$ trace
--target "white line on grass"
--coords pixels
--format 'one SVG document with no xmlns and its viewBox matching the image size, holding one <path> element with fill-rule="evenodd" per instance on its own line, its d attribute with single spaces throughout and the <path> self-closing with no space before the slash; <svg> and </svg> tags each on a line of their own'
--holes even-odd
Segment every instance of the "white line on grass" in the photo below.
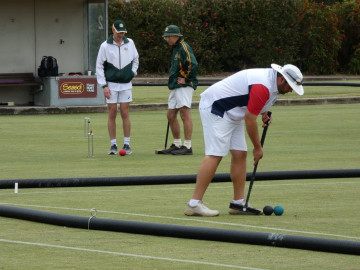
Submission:
<svg viewBox="0 0 360 270">
<path fill-rule="evenodd" d="M 196 264 L 215 266 L 230 268 L 244 269 L 253 270 L 264 270 L 266 269 L 255 268 L 240 266 L 226 264 L 222 264 L 209 262 L 205 262 L 192 260 L 176 259 L 175 258 L 159 257 L 144 255 L 119 252 L 109 251 L 103 250 L 89 249 L 76 247 L 57 245 L 48 244 L 42 243 L 28 242 L 12 240 L 2 239 L 0 237 L 0 242 L 10 243 L 15 244 L 29 245 L 36 246 L 52 248 L 66 249 L 71 250 L 90 252 L 96 253 L 109 254 L 113 255 L 122 256 L 133 257 L 145 259 L 149 259 L 165 261 L 176 262 Z"/>
<path fill-rule="evenodd" d="M 123 215 L 134 216 L 138 216 L 151 218 L 168 219 L 170 220 L 193 221 L 201 223 L 206 223 L 213 224 L 234 226 L 250 228 L 270 230 L 287 232 L 305 234 L 326 236 L 329 237 L 339 237 L 343 238 L 360 240 L 360 237 L 350 236 L 344 235 L 315 232 L 294 230 L 261 226 L 250 225 L 237 223 L 220 222 L 214 221 L 206 220 L 202 218 L 197 219 L 195 218 L 182 218 L 163 216 L 152 215 L 131 213 L 114 211 L 101 210 L 97 209 L 97 213 L 106 213 Z M 39 205 L 19 204 L 0 202 L 2 204 L 18 206 L 35 207 L 39 208 L 56 209 L 63 210 L 80 211 L 84 211 L 90 213 L 90 209 L 72 208 L 63 207 L 43 206 Z"/>
</svg>

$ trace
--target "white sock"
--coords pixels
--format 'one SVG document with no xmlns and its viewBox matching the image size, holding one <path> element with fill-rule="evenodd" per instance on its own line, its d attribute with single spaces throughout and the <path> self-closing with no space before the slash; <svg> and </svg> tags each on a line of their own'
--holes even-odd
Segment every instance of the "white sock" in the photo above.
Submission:
<svg viewBox="0 0 360 270">
<path fill-rule="evenodd" d="M 112 146 L 113 145 L 115 145 L 113 144 L 117 145 L 116 140 L 117 139 L 113 139 L 110 141 Z"/>
<path fill-rule="evenodd" d="M 189 204 L 190 207 L 194 207 L 197 206 L 197 205 L 200 201 L 201 200 L 191 199 L 188 204 Z"/>
<path fill-rule="evenodd" d="M 191 148 L 191 140 L 184 140 L 184 146 L 188 147 L 186 148 L 189 149 Z"/>
<path fill-rule="evenodd" d="M 233 200 L 232 203 L 237 204 L 242 204 L 246 201 L 244 199 L 240 199 L 238 200 Z"/>
<path fill-rule="evenodd" d="M 176 147 L 181 147 L 181 139 L 174 139 L 174 143 Z"/>
<path fill-rule="evenodd" d="M 130 137 L 124 137 L 124 144 L 130 145 Z"/>
</svg>

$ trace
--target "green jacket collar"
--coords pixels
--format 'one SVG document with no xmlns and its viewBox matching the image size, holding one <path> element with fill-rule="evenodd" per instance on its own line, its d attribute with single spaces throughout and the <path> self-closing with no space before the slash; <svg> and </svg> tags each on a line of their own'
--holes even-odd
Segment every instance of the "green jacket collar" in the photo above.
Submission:
<svg viewBox="0 0 360 270">
<path fill-rule="evenodd" d="M 184 39 L 181 35 L 178 40 L 173 46 L 176 46 L 180 44 L 180 42 Z"/>
<path fill-rule="evenodd" d="M 113 36 L 114 35 L 110 35 L 108 39 L 107 40 L 108 45 L 109 44 L 113 44 L 114 43 Z M 129 41 L 127 37 L 125 35 L 123 38 L 124 44 L 128 43 Z"/>
</svg>

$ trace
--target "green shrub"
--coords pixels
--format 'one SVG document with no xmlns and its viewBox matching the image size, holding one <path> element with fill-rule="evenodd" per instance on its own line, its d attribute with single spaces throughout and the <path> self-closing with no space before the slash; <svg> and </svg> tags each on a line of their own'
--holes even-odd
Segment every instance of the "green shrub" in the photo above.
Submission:
<svg viewBox="0 0 360 270">
<path fill-rule="evenodd" d="M 302 58 L 302 67 L 305 67 L 309 73 L 320 74 L 331 74 L 336 72 L 339 68 L 338 57 L 338 53 L 341 47 L 342 37 L 339 28 L 341 24 L 339 16 L 333 10 L 332 6 L 327 6 L 322 3 L 311 3 L 305 0 L 303 8 L 299 15 L 299 19 L 303 33 L 302 50 L 301 54 Z"/>
<path fill-rule="evenodd" d="M 298 36 L 298 25 L 296 21 L 296 12 L 298 8 L 299 1 L 277 0 L 271 1 L 246 1 L 240 2 L 222 1 L 224 13 L 223 16 L 228 19 L 224 23 L 224 30 L 226 42 L 222 48 L 223 59 L 228 61 L 224 67 L 226 70 L 230 70 L 252 67 L 259 67 L 268 66 L 274 62 L 281 64 L 288 62 L 294 62 L 299 51 Z"/>
<path fill-rule="evenodd" d="M 191 46 L 199 63 L 199 73 L 204 74 L 225 71 L 233 72 L 245 68 L 269 66 L 272 62 L 280 64 L 291 63 L 299 66 L 303 72 L 314 74 L 330 74 L 341 72 L 360 74 L 360 29 L 359 0 L 327 1 L 325 5 L 323 1 L 299 0 L 144 0 L 132 0 L 129 5 L 123 0 L 114 0 L 109 3 L 109 24 L 120 18 L 126 22 L 128 30 L 127 36 L 134 40 L 140 55 L 140 73 L 168 73 L 172 48 L 161 38 L 166 25 L 174 24 L 179 26 L 187 43 Z"/>
<path fill-rule="evenodd" d="M 359 29 L 360 21 L 360 1 L 353 0 L 342 3 L 338 3 L 335 8 L 337 9 L 342 22 L 342 46 L 339 52 L 339 62 L 341 67 L 341 71 L 347 73 L 356 74 L 360 74 L 360 27 Z"/>
</svg>

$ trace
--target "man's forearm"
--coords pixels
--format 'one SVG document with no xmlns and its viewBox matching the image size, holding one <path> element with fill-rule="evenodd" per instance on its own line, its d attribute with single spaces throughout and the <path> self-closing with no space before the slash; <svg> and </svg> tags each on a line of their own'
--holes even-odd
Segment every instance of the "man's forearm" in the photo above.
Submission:
<svg viewBox="0 0 360 270">
<path fill-rule="evenodd" d="M 247 132 L 251 140 L 254 147 L 255 148 L 261 147 L 258 131 L 257 120 L 256 122 L 257 116 L 247 111 L 245 115 L 245 123 L 247 131 Z"/>
</svg>

